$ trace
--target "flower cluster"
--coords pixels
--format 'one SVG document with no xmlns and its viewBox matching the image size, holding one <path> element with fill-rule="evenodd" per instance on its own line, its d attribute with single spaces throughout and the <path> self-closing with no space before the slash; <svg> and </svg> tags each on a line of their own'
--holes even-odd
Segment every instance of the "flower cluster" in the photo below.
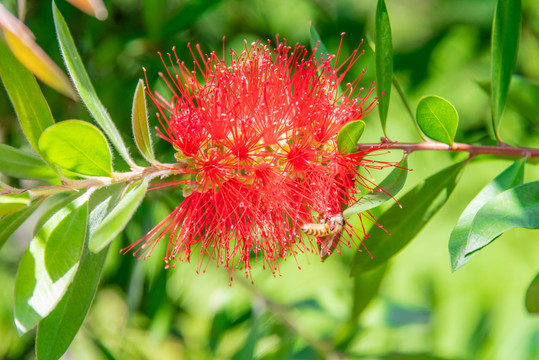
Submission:
<svg viewBox="0 0 539 360">
<path fill-rule="evenodd" d="M 316 251 L 312 242 L 301 233 L 301 224 L 313 222 L 315 213 L 336 214 L 341 212 L 341 206 L 354 202 L 357 184 L 372 187 L 359 173 L 361 168 L 380 167 L 375 161 L 364 159 L 369 153 L 388 146 L 384 144 L 365 152 L 342 153 L 337 149 L 336 138 L 339 130 L 350 121 L 362 119 L 376 104 L 366 100 L 373 91 L 373 85 L 359 98 L 361 75 L 350 83 L 344 84 L 342 79 L 361 54 L 356 50 L 336 69 L 331 63 L 339 61 L 338 56 L 316 56 L 302 46 L 290 47 L 278 41 L 275 47 L 269 42 L 247 44 L 241 53 L 232 52 L 228 62 L 215 54 L 203 55 L 198 45 L 192 70 L 176 56 L 176 63 L 169 54 L 168 77 L 162 76 L 172 93 L 170 102 L 157 92 L 147 91 L 159 109 L 159 136 L 171 143 L 176 151 L 176 160 L 187 163 L 184 175 L 173 184 L 182 184 L 185 198 L 177 208 L 142 239 L 124 250 L 136 249 L 135 254 L 149 254 L 161 238 L 169 237 L 165 260 L 167 267 L 179 261 L 189 261 L 194 247 L 200 247 L 199 268 L 203 265 L 205 255 L 231 271 L 236 267 L 244 267 L 248 276 L 252 260 L 262 256 L 264 264 L 275 273 L 278 269 L 278 259 L 305 251 Z"/>
</svg>

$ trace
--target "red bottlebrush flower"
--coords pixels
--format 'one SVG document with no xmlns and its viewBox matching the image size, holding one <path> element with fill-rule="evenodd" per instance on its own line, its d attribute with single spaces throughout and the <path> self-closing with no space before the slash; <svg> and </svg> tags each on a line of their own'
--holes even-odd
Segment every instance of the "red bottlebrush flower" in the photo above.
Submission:
<svg viewBox="0 0 539 360">
<path fill-rule="evenodd" d="M 269 40 L 267 45 L 257 42 L 249 45 L 240 53 L 232 52 L 228 63 L 213 53 L 204 56 L 197 45 L 198 58 L 192 51 L 194 62 L 192 71 L 176 57 L 176 63 L 169 54 L 171 68 L 165 81 L 173 94 L 170 102 L 159 94 L 147 91 L 160 110 L 159 120 L 162 126 L 158 135 L 171 143 L 178 152 L 175 158 L 188 162 L 184 177 L 173 184 L 183 184 L 185 199 L 181 204 L 142 239 L 124 250 L 136 249 L 135 254 L 150 254 L 160 239 L 169 238 L 165 260 L 167 267 L 179 261 L 189 261 L 194 248 L 200 246 L 199 270 L 206 254 L 231 271 L 235 267 L 243 267 L 249 276 L 251 257 L 261 256 L 264 263 L 275 273 L 278 269 L 278 259 L 305 251 L 311 251 L 316 247 L 299 231 L 303 223 L 313 223 L 314 212 L 332 215 L 341 213 L 341 205 L 354 202 L 357 182 L 368 188 L 374 187 L 359 174 L 359 168 L 377 168 L 384 166 L 364 159 L 369 153 L 388 146 L 384 144 L 367 152 L 341 154 L 337 148 L 336 137 L 340 129 L 348 122 L 361 119 L 374 108 L 375 102 L 366 103 L 373 90 L 372 84 L 363 97 L 359 97 L 361 75 L 351 83 L 342 83 L 344 76 L 361 54 L 357 48 L 348 59 L 335 70 L 331 64 L 332 56 L 318 58 L 302 46 L 288 47 L 284 41 L 273 48 Z M 339 95 L 339 85 L 343 85 L 345 91 Z"/>
</svg>

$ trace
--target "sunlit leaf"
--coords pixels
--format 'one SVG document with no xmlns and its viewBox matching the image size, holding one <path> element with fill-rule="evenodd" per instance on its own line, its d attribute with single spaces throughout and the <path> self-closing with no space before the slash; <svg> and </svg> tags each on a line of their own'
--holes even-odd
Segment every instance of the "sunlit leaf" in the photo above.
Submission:
<svg viewBox="0 0 539 360">
<path fill-rule="evenodd" d="M 371 209 L 381 204 L 395 196 L 400 191 L 404 185 L 408 174 L 407 163 L 407 157 L 405 157 L 403 161 L 394 169 L 391 172 L 378 186 L 378 188 L 372 190 L 364 195 L 356 202 L 343 211 L 343 217 L 348 218 L 355 214 Z"/>
<path fill-rule="evenodd" d="M 106 139 L 99 129 L 93 125 L 87 122 L 79 120 L 65 120 L 50 127 L 44 131 L 39 141 L 40 150 L 49 161 L 64 169 L 72 171 L 80 174 L 98 176 L 111 176 L 112 172 L 112 158 Z"/>
<path fill-rule="evenodd" d="M 19 333 L 25 333 L 36 325 L 40 320 L 48 315 L 53 310 L 64 295 L 75 274 L 86 231 L 87 205 L 88 193 L 85 193 L 52 216 L 36 234 L 32 240 L 20 263 L 16 278 L 15 291 L 15 323 Z M 66 240 L 66 232 L 72 235 Z M 62 244 L 68 245 L 66 249 L 61 248 Z M 51 245 L 51 250 L 47 249 Z"/>
<path fill-rule="evenodd" d="M 74 89 L 68 78 L 62 71 L 38 45 L 35 41 L 35 37 L 31 31 L 16 17 L 6 10 L 4 6 L 0 3 L 0 26 L 3 30 L 4 39 L 15 56 L 21 63 L 41 80 L 52 88 L 76 100 L 78 98 Z"/>
<path fill-rule="evenodd" d="M 494 18 L 492 32 L 491 55 L 491 99 L 493 126 L 497 139 L 500 140 L 499 131 L 499 124 L 505 107 L 507 95 L 514 67 L 516 61 L 521 21 L 521 0 L 498 0 Z"/>
<path fill-rule="evenodd" d="M 366 247 L 374 258 L 372 258 L 364 253 L 357 253 L 352 264 L 351 274 L 356 275 L 370 270 L 385 263 L 405 247 L 421 230 L 448 199 L 458 181 L 459 175 L 467 162 L 462 162 L 451 166 L 427 178 L 399 199 L 402 208 L 396 203 L 390 208 L 377 220 L 384 228 L 374 226 L 363 241 Z"/>
<path fill-rule="evenodd" d="M 62 300 L 48 316 L 39 322 L 37 333 L 36 347 L 37 359 L 41 360 L 58 359 L 68 348 L 83 322 L 95 295 L 109 248 L 105 248 L 98 253 L 92 252 L 89 247 L 89 241 L 90 233 L 101 224 L 117 203 L 122 192 L 123 184 L 116 184 L 98 189 L 92 193 L 88 204 L 90 211 L 88 219 L 88 233 L 83 247 L 80 262 L 74 278 Z"/>
<path fill-rule="evenodd" d="M 0 250 L 10 236 L 16 231 L 29 216 L 34 213 L 41 203 L 42 202 L 38 200 L 29 206 L 18 212 L 9 215 L 1 219 L 0 220 Z"/>
<path fill-rule="evenodd" d="M 138 148 L 142 155 L 151 163 L 155 162 L 155 158 L 152 145 L 149 129 L 146 103 L 144 91 L 144 85 L 142 80 L 139 80 L 135 93 L 133 101 L 132 114 L 132 124 L 135 141 Z"/>
<path fill-rule="evenodd" d="M 361 120 L 357 120 L 348 123 L 342 127 L 337 136 L 337 146 L 340 153 L 344 154 L 354 152 L 357 144 L 363 133 L 365 128 L 365 123 Z"/>
<path fill-rule="evenodd" d="M 106 8 L 102 0 L 66 0 L 81 10 L 94 17 L 100 20 L 104 20 L 108 17 L 108 13 Z"/>
<path fill-rule="evenodd" d="M 504 191 L 522 183 L 523 181 L 525 158 L 515 162 L 496 177 L 493 181 L 483 188 L 479 194 L 471 201 L 463 212 L 458 221 L 456 226 L 452 232 L 449 241 L 449 248 L 452 270 L 454 271 L 466 263 L 472 256 L 466 256 L 468 245 L 471 228 L 473 220 L 477 213 L 488 201 Z"/>
<path fill-rule="evenodd" d="M 80 56 L 76 48 L 72 37 L 65 21 L 53 1 L 53 13 L 55 26 L 59 42 L 63 57 L 69 72 L 73 80 L 78 93 L 94 119 L 98 123 L 122 157 L 131 167 L 137 167 L 131 158 L 128 150 L 118 130 L 115 126 L 105 108 L 99 99 L 85 69 Z"/>
<path fill-rule="evenodd" d="M 14 194 L 0 195 L 0 218 L 7 215 L 14 213 L 30 205 L 30 198 L 28 192 L 20 194 Z"/>
<path fill-rule="evenodd" d="M 92 231 L 89 242 L 89 248 L 95 253 L 99 252 L 111 242 L 125 227 L 140 204 L 145 195 L 148 184 L 149 183 L 145 180 L 139 183 L 128 192 L 123 197 L 114 208 L 110 210 L 100 224 Z"/>
<path fill-rule="evenodd" d="M 539 229 L 539 181 L 535 181 L 516 186 L 499 194 L 488 201 L 477 213 L 473 220 L 466 248 L 466 256 L 479 250 L 489 244 L 504 232 L 515 227 L 520 227 L 532 229 Z"/>
<path fill-rule="evenodd" d="M 378 0 L 376 11 L 375 24 L 375 54 L 376 76 L 376 85 L 377 93 L 379 97 L 378 102 L 378 108 L 384 134 L 386 134 L 386 125 L 390 99 L 393 74 L 393 63 L 392 40 L 391 29 L 388 12 L 386 7 L 385 0 Z"/>
<path fill-rule="evenodd" d="M 40 153 L 38 145 L 38 141 L 41 134 L 46 128 L 54 123 L 51 111 L 34 77 L 13 55 L 3 41 L 0 42 L 0 75 L 14 108 L 21 127 L 28 141 L 37 153 Z M 32 102 L 27 100 L 32 98 Z"/>
<path fill-rule="evenodd" d="M 539 314 L 539 272 L 528 288 L 526 295 L 526 307 L 528 312 L 534 314 Z"/>
<path fill-rule="evenodd" d="M 421 99 L 417 107 L 416 118 L 418 124 L 423 132 L 429 137 L 440 142 L 450 145 L 453 144 L 458 125 L 458 114 L 453 105 L 443 98 L 435 96 L 426 96 Z"/>
</svg>

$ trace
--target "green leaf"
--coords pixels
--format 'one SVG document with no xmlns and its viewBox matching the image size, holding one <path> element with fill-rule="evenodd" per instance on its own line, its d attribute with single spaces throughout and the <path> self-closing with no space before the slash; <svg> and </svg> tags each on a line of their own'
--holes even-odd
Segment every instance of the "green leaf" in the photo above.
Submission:
<svg viewBox="0 0 539 360">
<path fill-rule="evenodd" d="M 520 227 L 534 229 L 539 229 L 539 181 L 535 181 L 520 185 L 508 190 L 504 191 L 488 201 L 477 213 L 472 223 L 471 229 L 466 248 L 466 255 L 468 256 L 472 253 L 477 251 L 489 244 L 504 232 L 515 227 Z"/>
<path fill-rule="evenodd" d="M 466 162 L 462 162 L 453 165 L 431 176 L 419 184 L 398 200 L 402 208 L 397 203 L 388 209 L 378 220 L 385 230 L 375 225 L 363 242 L 374 258 L 367 256 L 363 253 L 357 253 L 353 261 L 351 271 L 352 276 L 360 274 L 375 268 L 385 263 L 405 247 L 421 230 L 447 200 L 455 187 L 459 176 Z"/>
<path fill-rule="evenodd" d="M 423 132 L 429 137 L 440 142 L 450 145 L 453 144 L 458 125 L 458 113 L 452 104 L 443 98 L 436 96 L 427 96 L 421 98 L 417 107 L 416 116 L 417 123 Z"/>
<path fill-rule="evenodd" d="M 43 202 L 39 200 L 22 210 L 18 212 L 9 215 L 4 218 L 0 219 L 0 250 L 2 247 L 8 239 L 22 224 L 39 206 Z"/>
<path fill-rule="evenodd" d="M 316 49 L 316 53 L 315 51 L 314 56 L 317 60 L 322 55 L 324 60 L 327 59 L 327 56 L 330 55 L 325 45 L 315 27 L 311 23 L 310 32 L 310 44 L 312 49 Z"/>
<path fill-rule="evenodd" d="M 99 129 L 93 125 L 84 121 L 78 120 L 66 120 L 49 127 L 42 135 L 39 142 L 39 146 L 44 156 L 51 162 L 63 168 L 80 174 L 98 176 L 112 176 L 112 157 L 106 139 Z"/>
<path fill-rule="evenodd" d="M 152 143 L 149 130 L 146 103 L 144 91 L 144 85 L 142 80 L 139 80 L 135 93 L 133 101 L 132 114 L 132 124 L 135 141 L 138 148 L 142 155 L 151 163 L 155 162 L 155 157 L 152 146 Z"/>
<path fill-rule="evenodd" d="M 3 41 L 0 42 L 0 75 L 17 115 L 18 120 L 25 135 L 31 146 L 39 153 L 38 142 L 41 133 L 48 127 L 54 123 L 51 111 L 41 91 L 33 74 L 22 65 L 14 56 Z"/>
<path fill-rule="evenodd" d="M 491 54 L 491 99 L 493 126 L 496 137 L 500 141 L 499 130 L 499 125 L 505 106 L 509 87 L 514 67 L 516 61 L 521 21 L 521 0 L 498 0 L 494 18 L 492 33 Z"/>
<path fill-rule="evenodd" d="M 0 196 L 0 218 L 9 215 L 29 206 L 30 202 L 30 198 L 28 192 L 20 194 L 9 194 Z"/>
<path fill-rule="evenodd" d="M 376 11 L 375 24 L 375 57 L 377 93 L 379 98 L 378 101 L 378 107 L 383 130 L 386 137 L 386 125 L 389 106 L 393 74 L 393 63 L 392 40 L 390 21 L 385 2 L 384 0 L 378 0 Z"/>
<path fill-rule="evenodd" d="M 146 192 L 148 184 L 146 179 L 139 183 L 129 191 L 107 215 L 91 234 L 89 242 L 89 248 L 95 253 L 99 252 L 111 242 L 125 227 L 140 204 Z"/>
<path fill-rule="evenodd" d="M 27 179 L 34 179 L 53 178 L 57 176 L 51 168 L 42 160 L 34 154 L 23 151 L 4 144 L 0 144 L 0 165 L 0 173 L 11 177 Z"/>
<path fill-rule="evenodd" d="M 82 254 L 80 263 L 76 274 L 64 297 L 52 312 L 38 323 L 36 345 L 37 359 L 41 360 L 58 359 L 65 353 L 83 322 L 87 314 L 96 292 L 109 248 L 108 247 L 96 254 L 92 253 L 86 246 Z"/>
<path fill-rule="evenodd" d="M 529 313 L 534 314 L 539 314 L 539 272 L 528 288 L 526 295 L 526 308 Z"/>
<path fill-rule="evenodd" d="M 82 100 L 95 120 L 100 126 L 123 158 L 131 167 L 136 167 L 136 165 L 130 156 L 127 148 L 118 130 L 115 126 L 105 108 L 99 99 L 85 69 L 80 56 L 76 48 L 72 37 L 67 26 L 66 22 L 53 1 L 53 11 L 54 21 L 59 43 L 65 63 L 77 90 Z"/>
<path fill-rule="evenodd" d="M 355 203 L 343 211 L 343 217 L 348 218 L 355 214 L 368 210 L 377 206 L 392 198 L 401 190 L 405 183 L 408 174 L 407 163 L 407 157 L 405 157 L 401 163 L 379 184 L 377 189 L 373 189 L 368 193 L 364 195 Z"/>
<path fill-rule="evenodd" d="M 337 136 L 337 144 L 339 152 L 343 154 L 351 153 L 356 151 L 356 146 L 359 140 L 362 135 L 365 128 L 365 123 L 361 120 L 357 120 L 348 123 L 343 126 L 339 132 Z"/>
<path fill-rule="evenodd" d="M 456 226 L 452 232 L 449 241 L 449 251 L 452 271 L 454 271 L 466 263 L 472 256 L 466 256 L 471 230 L 473 220 L 478 212 L 488 201 L 504 191 L 522 183 L 523 182 L 525 159 L 520 159 L 507 168 L 490 183 L 482 189 L 480 193 L 470 202 L 459 218 Z"/>
<path fill-rule="evenodd" d="M 123 190 L 122 184 L 116 184 L 101 188 L 92 193 L 89 200 L 90 215 L 88 221 L 88 232 L 83 246 L 80 263 L 74 278 L 65 295 L 53 311 L 38 324 L 36 345 L 37 359 L 41 360 L 58 359 L 66 351 L 82 324 L 87 314 L 96 292 L 109 248 L 105 248 L 98 253 L 92 252 L 89 247 L 89 239 L 93 230 L 99 226 L 115 206 Z"/>
<path fill-rule="evenodd" d="M 75 274 L 78 265 L 75 253 L 80 254 L 86 231 L 86 219 L 88 198 L 89 194 L 85 193 L 52 216 L 37 233 L 31 242 L 20 263 L 16 278 L 15 291 L 15 321 L 17 329 L 21 334 L 26 332 L 35 326 L 38 322 L 52 311 L 64 295 Z M 66 240 L 73 242 L 65 249 L 59 249 L 60 244 L 66 244 L 64 231 L 69 232 L 72 236 Z M 51 249 L 47 249 L 50 245 Z"/>
</svg>

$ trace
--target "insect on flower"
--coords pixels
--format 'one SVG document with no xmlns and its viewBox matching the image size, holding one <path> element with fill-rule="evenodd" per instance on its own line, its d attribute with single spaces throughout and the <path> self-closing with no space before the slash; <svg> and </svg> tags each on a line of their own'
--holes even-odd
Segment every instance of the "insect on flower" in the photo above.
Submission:
<svg viewBox="0 0 539 360">
<path fill-rule="evenodd" d="M 316 217 L 317 223 L 307 223 L 302 226 L 301 229 L 305 234 L 315 236 L 320 238 L 320 246 L 319 250 L 321 259 L 331 254 L 331 252 L 334 246 L 334 241 L 336 237 L 340 235 L 345 224 L 345 222 L 342 212 L 328 218 L 325 218 L 323 213 L 321 213 Z"/>
</svg>

